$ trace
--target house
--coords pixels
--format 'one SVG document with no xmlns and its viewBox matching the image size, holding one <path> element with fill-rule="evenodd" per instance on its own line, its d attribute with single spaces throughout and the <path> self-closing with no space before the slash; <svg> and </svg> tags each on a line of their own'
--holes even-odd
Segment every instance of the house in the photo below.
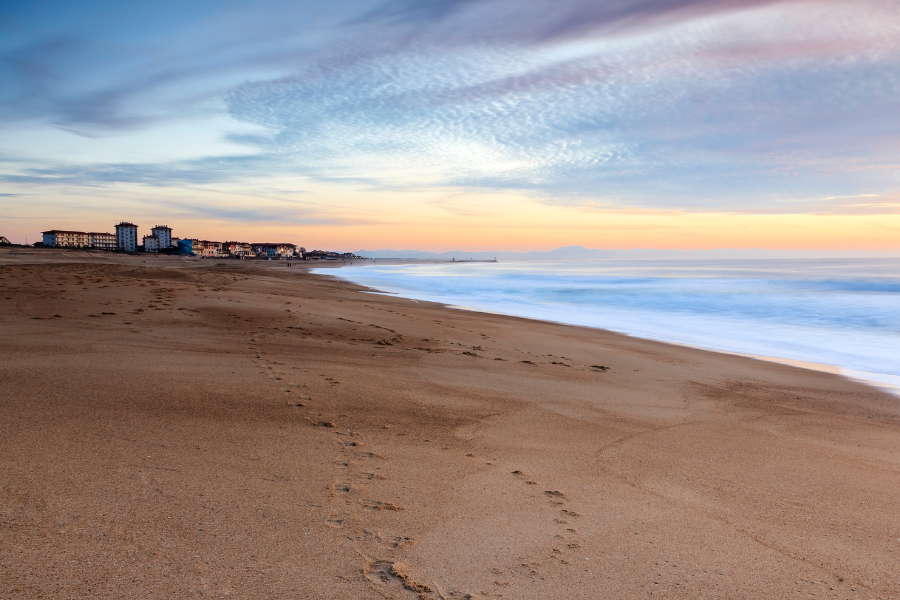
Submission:
<svg viewBox="0 0 900 600">
<path fill-rule="evenodd" d="M 0 245 L 11 245 L 11 242 L 4 236 L 0 236 Z"/>
<path fill-rule="evenodd" d="M 121 222 L 115 226 L 116 234 L 117 250 L 122 251 L 134 252 L 137 251 L 137 232 L 138 226 L 129 222 Z"/>
<path fill-rule="evenodd" d="M 199 256 L 208 257 L 216 257 L 222 254 L 222 242 L 203 240 L 195 240 L 193 244 L 193 252 Z"/>
<path fill-rule="evenodd" d="M 222 253 L 242 258 L 245 257 L 253 256 L 252 247 L 249 243 L 233 241 L 227 241 L 222 244 Z"/>
<path fill-rule="evenodd" d="M 160 241 L 158 237 L 150 235 L 152 236 L 144 236 L 142 239 L 143 247 L 145 252 L 159 252 L 160 248 Z"/>
</svg>

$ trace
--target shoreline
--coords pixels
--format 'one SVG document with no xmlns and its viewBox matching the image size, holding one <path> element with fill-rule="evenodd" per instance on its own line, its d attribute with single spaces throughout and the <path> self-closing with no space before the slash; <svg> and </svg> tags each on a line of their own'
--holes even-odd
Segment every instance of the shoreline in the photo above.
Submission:
<svg viewBox="0 0 900 600">
<path fill-rule="evenodd" d="M 650 337 L 588 325 L 530 317 L 459 304 L 435 302 L 448 308 L 490 314 L 503 315 L 543 322 L 576 327 L 581 327 L 618 334 L 645 340 L 711 352 L 743 357 L 826 373 L 836 374 L 849 380 L 861 383 L 900 398 L 900 376 L 855 370 L 835 364 L 824 363 L 781 357 L 726 350 L 661 338 Z M 436 302 L 432 300 L 423 300 L 405 296 L 398 292 L 390 292 L 372 288 L 374 293 L 406 298 L 410 300 Z M 385 259 L 398 261 L 396 265 L 418 264 L 414 261 L 404 261 L 400 259 Z M 332 276 L 354 285 L 361 285 L 336 275 L 320 274 L 328 276 Z M 359 266 L 365 265 L 333 265 L 336 267 Z M 432 263 L 442 263 L 448 261 L 428 261 Z M 318 265 L 310 268 L 319 268 Z"/>
<path fill-rule="evenodd" d="M 360 294 L 366 288 L 301 268 L 123 257 L 106 260 L 0 253 L 0 382 L 0 465 L 5 475 L 0 494 L 0 554 L 16 558 L 0 562 L 0 597 L 318 597 L 452 600 L 509 598 L 786 597 L 800 593 L 843 598 L 900 596 L 900 534 L 895 527 L 900 480 L 900 410 L 894 397 L 838 376 L 594 329 L 449 308 L 390 295 Z"/>
</svg>

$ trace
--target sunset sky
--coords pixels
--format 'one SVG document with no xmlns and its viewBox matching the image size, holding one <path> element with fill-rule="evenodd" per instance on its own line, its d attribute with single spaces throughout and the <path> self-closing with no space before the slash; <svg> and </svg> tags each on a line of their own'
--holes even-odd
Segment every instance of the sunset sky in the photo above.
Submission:
<svg viewBox="0 0 900 600">
<path fill-rule="evenodd" d="M 326 249 L 529 250 L 576 244 L 597 248 L 763 248 L 900 251 L 900 9 L 896 0 L 509 0 L 155 1 L 5 2 L 0 7 L 0 233 L 21 244 L 52 228 L 110 231 L 123 218 L 139 224 L 143 235 L 155 224 L 167 224 L 183 237 L 289 242 Z"/>
</svg>

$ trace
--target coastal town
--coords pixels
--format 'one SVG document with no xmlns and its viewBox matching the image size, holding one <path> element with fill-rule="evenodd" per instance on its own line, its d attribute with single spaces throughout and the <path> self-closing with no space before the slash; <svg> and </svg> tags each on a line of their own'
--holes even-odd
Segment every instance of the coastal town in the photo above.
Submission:
<svg viewBox="0 0 900 600">
<path fill-rule="evenodd" d="M 309 250 L 288 242 L 265 242 L 215 241 L 188 237 L 182 238 L 173 235 L 173 229 L 165 225 L 156 225 L 150 229 L 150 235 L 139 236 L 137 224 L 123 220 L 114 226 L 115 232 L 91 232 L 56 229 L 42 232 L 42 241 L 34 243 L 34 247 L 91 249 L 116 252 L 142 252 L 211 258 L 235 259 L 304 260 L 341 260 L 362 258 L 351 253 L 317 250 Z"/>
</svg>

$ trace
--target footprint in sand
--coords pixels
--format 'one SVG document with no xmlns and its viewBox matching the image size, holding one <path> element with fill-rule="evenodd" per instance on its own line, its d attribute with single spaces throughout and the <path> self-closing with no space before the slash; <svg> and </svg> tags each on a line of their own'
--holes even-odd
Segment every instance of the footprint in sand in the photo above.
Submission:
<svg viewBox="0 0 900 600">
<path fill-rule="evenodd" d="M 326 519 L 326 524 L 332 527 L 341 528 L 350 516 L 350 512 L 352 505 L 352 500 L 349 496 L 351 492 L 352 487 L 350 483 L 351 477 L 349 466 L 349 461 L 339 459 L 335 461 L 335 467 L 336 471 L 335 478 L 331 486 L 332 491 L 328 502 L 332 505 L 330 511 Z"/>
<path fill-rule="evenodd" d="M 395 550 L 406 544 L 410 543 L 412 539 L 408 537 L 395 536 L 383 534 L 380 530 L 374 532 L 367 530 L 363 530 L 363 536 L 358 540 L 365 542 L 375 543 L 381 547 L 390 550 Z"/>
<path fill-rule="evenodd" d="M 513 475 L 522 480 L 529 485 L 537 485 L 537 482 L 529 479 L 521 470 L 511 471 Z"/>
<path fill-rule="evenodd" d="M 410 566 L 392 559 L 382 558 L 386 552 L 394 552 L 412 541 L 409 537 L 386 534 L 364 528 L 368 515 L 384 511 L 402 511 L 403 507 L 393 503 L 362 497 L 371 482 L 384 478 L 374 472 L 356 470 L 361 461 L 386 458 L 377 453 L 364 448 L 356 433 L 335 431 L 338 451 L 334 461 L 335 474 L 329 502 L 330 510 L 325 523 L 334 528 L 341 528 L 355 543 L 357 552 L 367 560 L 363 573 L 375 592 L 387 598 L 416 597 L 422 600 L 476 600 L 478 596 L 440 588 L 437 584 L 430 585 L 423 583 Z"/>
<path fill-rule="evenodd" d="M 563 504 L 566 499 L 567 499 L 564 493 L 556 490 L 548 490 L 543 493 L 550 499 L 550 501 L 555 504 Z"/>
<path fill-rule="evenodd" d="M 359 500 L 359 504 L 362 509 L 370 511 L 378 511 L 382 510 L 397 511 L 404 510 L 401 506 L 392 503 L 370 500 Z"/>
<path fill-rule="evenodd" d="M 342 515 L 333 511 L 326 517 L 326 524 L 334 528 L 339 528 L 343 527 L 345 517 Z"/>
<path fill-rule="evenodd" d="M 390 598 L 397 598 L 401 593 L 404 597 L 413 594 L 421 600 L 480 600 L 480 596 L 456 591 L 442 589 L 436 584 L 430 586 L 421 582 L 418 576 L 410 566 L 402 562 L 367 557 L 367 562 L 364 572 L 365 576 L 371 583 L 374 589 L 384 596 Z"/>
</svg>

